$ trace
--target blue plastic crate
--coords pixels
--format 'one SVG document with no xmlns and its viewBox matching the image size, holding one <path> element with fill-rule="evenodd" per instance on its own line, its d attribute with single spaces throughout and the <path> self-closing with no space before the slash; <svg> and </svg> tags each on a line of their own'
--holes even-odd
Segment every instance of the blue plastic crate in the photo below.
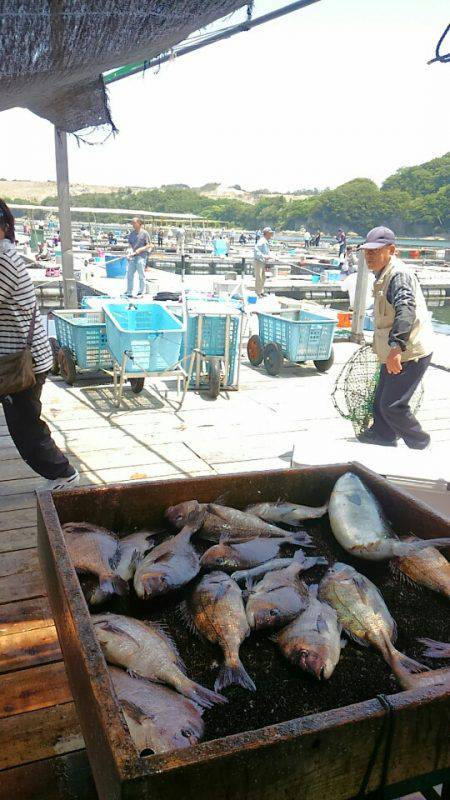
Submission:
<svg viewBox="0 0 450 800">
<path fill-rule="evenodd" d="M 77 366 L 81 369 L 109 369 L 112 365 L 111 355 L 107 343 L 107 336 L 104 315 L 102 311 L 87 310 L 83 311 L 58 311 L 53 312 L 57 340 L 60 346 L 67 348 L 71 351 Z"/>
<path fill-rule="evenodd" d="M 189 358 L 194 348 L 199 347 L 205 355 L 224 357 L 226 346 L 226 315 L 220 315 L 219 309 L 215 312 L 202 313 L 203 320 L 201 342 L 198 341 L 198 331 L 199 313 L 192 309 L 188 309 L 187 324 L 187 344 L 186 348 L 183 340 L 182 351 L 183 358 L 186 354 L 186 370 L 189 365 Z M 241 315 L 230 315 L 229 348 L 229 366 L 225 386 L 231 386 L 237 382 Z M 195 385 L 195 368 L 190 385 Z M 206 362 L 206 373 L 210 367 Z"/>
<path fill-rule="evenodd" d="M 153 372 L 162 372 L 172 369 L 178 363 L 183 335 L 183 323 L 162 305 L 157 303 L 141 304 L 134 306 L 130 304 L 107 303 L 104 305 L 108 346 L 116 361 L 121 365 L 124 352 L 128 356 L 125 367 L 126 373 Z"/>
<path fill-rule="evenodd" d="M 284 357 L 293 362 L 302 362 L 308 360 L 326 360 L 330 357 L 336 321 L 304 310 L 292 310 L 271 314 L 258 313 L 259 325 L 259 334 L 263 347 L 270 342 L 274 342 L 280 346 Z"/>
</svg>

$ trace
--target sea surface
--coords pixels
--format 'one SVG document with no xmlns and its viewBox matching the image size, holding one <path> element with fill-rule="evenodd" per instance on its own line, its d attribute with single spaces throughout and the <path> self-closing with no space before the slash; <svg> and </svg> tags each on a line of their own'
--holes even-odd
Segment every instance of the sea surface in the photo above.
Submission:
<svg viewBox="0 0 450 800">
<path fill-rule="evenodd" d="M 432 313 L 432 317 L 433 327 L 436 333 L 444 334 L 450 336 L 450 298 L 440 301 L 430 298 L 427 303 L 428 307 Z M 341 311 L 348 310 L 348 300 L 334 301 L 330 303 L 324 300 L 323 303 Z M 442 302 L 442 305 L 437 306 L 436 302 Z M 315 302 L 321 302 L 319 299 Z"/>
</svg>

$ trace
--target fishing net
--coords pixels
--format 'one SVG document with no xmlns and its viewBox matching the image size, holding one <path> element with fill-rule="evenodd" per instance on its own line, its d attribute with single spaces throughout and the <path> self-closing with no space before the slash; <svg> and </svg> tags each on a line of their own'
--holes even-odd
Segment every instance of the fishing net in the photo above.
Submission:
<svg viewBox="0 0 450 800">
<path fill-rule="evenodd" d="M 133 64 L 169 51 L 193 32 L 247 4 L 241 0 L 179 0 L 173 3 L 166 0 L 127 0 L 88 0 L 0 0 L 0 111 L 18 106 L 25 107 L 68 132 L 103 125 L 113 128 L 102 73 L 124 64 Z M 148 103 L 145 93 L 140 100 L 139 115 Z"/>
<path fill-rule="evenodd" d="M 337 379 L 332 395 L 334 406 L 342 417 L 351 421 L 356 437 L 370 427 L 373 421 L 373 407 L 375 394 L 380 375 L 380 365 L 371 345 L 365 345 L 354 353 L 352 357 L 346 362 Z M 421 383 L 410 402 L 413 414 L 419 409 L 423 396 L 423 388 Z"/>
</svg>

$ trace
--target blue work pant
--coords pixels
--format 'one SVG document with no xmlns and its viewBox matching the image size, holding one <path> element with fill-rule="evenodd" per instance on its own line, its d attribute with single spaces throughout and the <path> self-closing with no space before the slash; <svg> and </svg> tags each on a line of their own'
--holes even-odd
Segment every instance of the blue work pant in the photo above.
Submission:
<svg viewBox="0 0 450 800">
<path fill-rule="evenodd" d="M 134 278 L 136 272 L 139 277 L 139 292 L 143 294 L 145 290 L 145 285 L 144 270 L 146 265 L 147 257 L 146 255 L 140 255 L 129 258 L 127 272 L 127 292 L 132 295 L 134 287 Z"/>
</svg>

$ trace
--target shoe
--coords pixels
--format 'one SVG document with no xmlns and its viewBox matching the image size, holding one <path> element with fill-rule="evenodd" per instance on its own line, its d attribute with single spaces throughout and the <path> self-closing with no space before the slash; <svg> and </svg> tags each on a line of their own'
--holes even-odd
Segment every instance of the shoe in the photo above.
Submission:
<svg viewBox="0 0 450 800">
<path fill-rule="evenodd" d="M 58 491 L 66 489 L 72 488 L 78 484 L 80 479 L 80 476 L 78 472 L 75 468 L 72 468 L 73 472 L 68 476 L 61 477 L 54 480 L 48 480 L 44 486 L 44 490 L 49 491 Z"/>
<path fill-rule="evenodd" d="M 369 444 L 392 447 L 397 447 L 397 440 L 388 440 L 384 439 L 376 434 L 371 428 L 363 432 L 357 436 L 358 441 L 362 443 Z"/>
<path fill-rule="evenodd" d="M 407 448 L 418 450 L 424 450 L 429 448 L 431 443 L 431 439 L 429 437 L 428 440 L 424 442 L 417 442 L 409 443 L 405 441 L 405 444 L 409 447 Z"/>
<path fill-rule="evenodd" d="M 133 293 L 126 292 L 123 296 L 126 297 L 131 298 L 133 297 Z"/>
<path fill-rule="evenodd" d="M 137 297 L 142 297 L 144 294 L 145 293 L 140 291 L 137 293 Z"/>
</svg>

